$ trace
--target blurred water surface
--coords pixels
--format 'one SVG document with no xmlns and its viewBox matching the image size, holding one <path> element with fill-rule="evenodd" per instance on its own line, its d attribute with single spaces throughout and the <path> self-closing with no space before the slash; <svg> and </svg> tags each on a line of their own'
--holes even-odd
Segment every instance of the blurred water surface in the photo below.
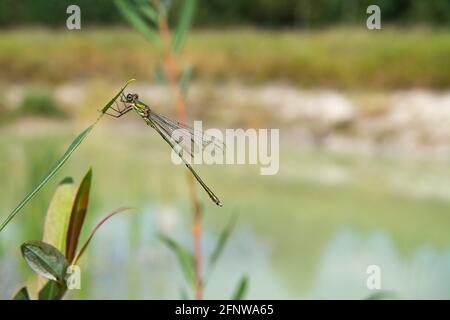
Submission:
<svg viewBox="0 0 450 320">
<path fill-rule="evenodd" d="M 234 211 L 239 214 L 238 224 L 216 268 L 211 275 L 205 292 L 207 298 L 229 298 L 242 274 L 247 274 L 251 280 L 247 298 L 364 298 L 374 293 L 366 288 L 368 265 L 379 265 L 382 272 L 382 288 L 394 293 L 397 298 L 450 298 L 450 213 L 450 168 L 447 160 L 416 159 L 336 153 L 319 148 L 300 147 L 282 132 L 280 155 L 280 172 L 274 176 L 259 176 L 259 166 L 201 166 L 198 171 L 225 204 L 223 208 L 217 208 L 199 188 L 205 216 L 203 244 L 205 255 L 211 251 L 221 229 Z M 26 282 L 33 285 L 35 278 L 21 258 L 19 247 L 23 241 L 40 238 L 46 209 L 57 182 L 69 174 L 78 182 L 90 166 L 94 172 L 91 202 L 87 224 L 82 237 L 107 213 L 120 206 L 133 206 L 139 208 L 134 212 L 116 216 L 99 231 L 82 262 L 82 289 L 70 294 L 70 298 L 141 298 L 145 299 L 179 298 L 181 290 L 186 287 L 174 255 L 156 239 L 156 232 L 164 231 L 191 248 L 190 211 L 185 168 L 171 164 L 169 148 L 143 123 L 105 119 L 88 138 L 61 171 L 24 209 L 0 236 L 0 298 L 7 299 Z M 0 197 L 1 217 L 5 216 L 48 169 L 82 127 L 72 122 L 26 119 L 1 128 L 0 143 L 2 158 L 0 165 L 1 192 Z"/>
</svg>

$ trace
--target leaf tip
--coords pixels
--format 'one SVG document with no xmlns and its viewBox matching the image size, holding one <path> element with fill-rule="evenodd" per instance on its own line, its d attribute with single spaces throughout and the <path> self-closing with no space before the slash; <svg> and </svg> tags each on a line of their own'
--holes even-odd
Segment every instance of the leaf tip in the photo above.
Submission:
<svg viewBox="0 0 450 320">
<path fill-rule="evenodd" d="M 66 177 L 58 184 L 62 185 L 67 184 L 73 184 L 74 182 L 73 178 L 71 177 Z"/>
</svg>

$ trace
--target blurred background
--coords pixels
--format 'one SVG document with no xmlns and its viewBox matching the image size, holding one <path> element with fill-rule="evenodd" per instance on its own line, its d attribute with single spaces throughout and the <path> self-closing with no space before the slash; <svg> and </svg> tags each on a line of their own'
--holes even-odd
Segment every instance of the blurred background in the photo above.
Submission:
<svg viewBox="0 0 450 320">
<path fill-rule="evenodd" d="M 199 188 L 204 215 L 203 251 L 209 254 L 224 224 L 235 211 L 239 216 L 238 224 L 205 290 L 205 298 L 228 298 L 242 274 L 249 275 L 248 298 L 300 299 L 311 298 L 365 299 L 374 292 L 366 288 L 368 265 L 381 267 L 382 287 L 399 298 L 450 298 L 450 1 L 374 0 L 347 1 L 341 0 L 198 0 L 193 27 L 180 54 L 180 67 L 192 65 L 193 78 L 187 99 L 187 113 L 189 120 L 203 120 L 205 126 L 223 128 L 280 128 L 280 172 L 273 176 L 259 176 L 259 166 L 200 166 L 199 173 L 224 202 L 224 208 L 217 208 Z M 173 99 L 156 75 L 162 52 L 128 25 L 113 1 L 99 0 L 1 0 L 0 5 L 0 180 L 0 216 L 2 220 L 54 163 L 77 134 L 97 117 L 98 111 L 129 77 L 138 79 L 130 88 L 157 111 L 175 118 Z M 139 212 L 114 217 L 97 235 L 83 260 L 82 289 L 70 292 L 69 298 L 106 299 L 178 299 L 183 279 L 174 255 L 156 239 L 155 233 L 162 230 L 190 248 L 192 244 L 190 203 L 184 168 L 171 164 L 169 148 L 135 114 L 120 119 L 104 118 L 50 184 L 46 185 L 0 236 L 0 298 L 8 300 L 17 289 L 35 277 L 21 258 L 19 247 L 23 241 L 41 238 L 45 213 L 57 183 L 68 175 L 78 182 L 89 167 L 93 168 L 92 198 L 88 219 L 89 227 L 118 206 L 135 206 Z M 81 30 L 66 30 L 66 8 L 72 3 L 81 7 Z M 367 30 L 367 8 L 371 4 L 380 5 L 382 30 Z M 173 0 L 169 23 L 176 20 L 182 0 Z"/>
</svg>

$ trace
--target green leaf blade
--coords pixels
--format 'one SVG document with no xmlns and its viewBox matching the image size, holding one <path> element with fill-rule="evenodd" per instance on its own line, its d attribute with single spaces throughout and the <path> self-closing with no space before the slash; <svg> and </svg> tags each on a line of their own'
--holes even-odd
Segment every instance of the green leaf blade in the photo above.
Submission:
<svg viewBox="0 0 450 320">
<path fill-rule="evenodd" d="M 172 45 L 172 51 L 175 53 L 179 53 L 185 41 L 186 36 L 189 28 L 192 22 L 195 11 L 197 0 L 184 0 L 184 4 L 181 11 L 181 15 L 179 19 L 178 25 Z"/>
<path fill-rule="evenodd" d="M 151 21 L 155 24 L 157 24 L 159 21 L 159 14 L 157 10 L 152 6 L 150 5 L 150 1 L 148 0 L 141 0 L 139 3 L 139 8 L 143 15 L 144 15 Z"/>
<path fill-rule="evenodd" d="M 44 226 L 44 230 L 43 241 L 52 245 L 62 252 L 65 252 L 66 246 L 66 236 L 73 204 L 75 197 L 75 186 L 71 178 L 65 178 L 58 186 L 54 194 L 47 211 Z"/>
<path fill-rule="evenodd" d="M 30 300 L 30 298 L 27 287 L 23 287 L 13 296 L 13 300 Z"/>
<path fill-rule="evenodd" d="M 171 238 L 163 234 L 158 234 L 158 238 L 170 248 L 176 255 L 178 259 L 180 266 L 187 281 L 192 285 L 195 283 L 195 278 L 194 259 L 191 253 Z"/>
<path fill-rule="evenodd" d="M 67 287 L 65 283 L 60 283 L 53 281 L 49 280 L 39 292 L 38 295 L 39 300 L 61 300 L 67 290 Z"/>
<path fill-rule="evenodd" d="M 240 280 L 232 297 L 233 300 L 242 300 L 246 294 L 248 287 L 248 278 L 245 274 Z"/>
<path fill-rule="evenodd" d="M 396 298 L 396 296 L 395 292 L 386 290 L 378 290 L 376 291 L 365 298 L 365 300 L 391 300 Z"/>
<path fill-rule="evenodd" d="M 167 80 L 164 69 L 161 64 L 158 64 L 155 69 L 154 78 L 155 76 L 155 81 L 160 85 L 165 85 L 167 84 Z"/>
<path fill-rule="evenodd" d="M 189 64 L 185 69 L 181 77 L 180 84 L 180 90 L 184 97 L 188 96 L 187 95 L 191 80 L 192 79 L 193 69 L 191 64 Z"/>
<path fill-rule="evenodd" d="M 115 4 L 121 13 L 124 17 L 133 27 L 144 35 L 146 39 L 153 43 L 159 43 L 159 37 L 157 33 L 153 30 L 138 13 L 128 1 L 124 0 L 115 0 Z"/>
<path fill-rule="evenodd" d="M 237 215 L 232 215 L 229 220 L 227 224 L 221 233 L 213 251 L 209 259 L 209 268 L 211 269 L 214 267 L 222 253 L 225 246 L 236 224 L 237 220 Z"/>
<path fill-rule="evenodd" d="M 61 282 L 64 280 L 68 264 L 66 259 L 62 253 L 56 248 L 51 245 L 41 241 L 29 241 L 22 244 L 21 249 L 22 255 L 31 269 L 41 276 L 50 280 Z"/>
</svg>

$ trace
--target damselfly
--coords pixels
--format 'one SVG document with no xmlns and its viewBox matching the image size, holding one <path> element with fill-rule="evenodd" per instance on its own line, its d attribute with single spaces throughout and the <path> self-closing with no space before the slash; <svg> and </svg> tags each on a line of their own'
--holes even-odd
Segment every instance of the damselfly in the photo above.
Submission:
<svg viewBox="0 0 450 320">
<path fill-rule="evenodd" d="M 193 168 L 189 162 L 183 157 L 182 150 L 187 151 L 192 158 L 195 144 L 201 143 L 201 147 L 213 143 L 215 148 L 219 150 L 223 150 L 223 144 L 220 140 L 216 139 L 177 121 L 172 120 L 151 110 L 151 108 L 140 100 L 137 94 L 129 93 L 125 96 L 122 92 L 120 100 L 124 105 L 121 109 L 116 101 L 116 108 L 110 107 L 116 114 L 105 112 L 109 115 L 118 118 L 132 110 L 135 110 L 149 126 L 156 130 L 164 140 L 178 155 L 215 204 L 222 207 L 222 204 L 219 199 L 203 181 Z M 183 135 L 180 140 L 176 141 L 173 137 L 173 132 L 178 129 L 177 133 Z M 176 147 L 177 143 L 182 149 Z"/>
</svg>

